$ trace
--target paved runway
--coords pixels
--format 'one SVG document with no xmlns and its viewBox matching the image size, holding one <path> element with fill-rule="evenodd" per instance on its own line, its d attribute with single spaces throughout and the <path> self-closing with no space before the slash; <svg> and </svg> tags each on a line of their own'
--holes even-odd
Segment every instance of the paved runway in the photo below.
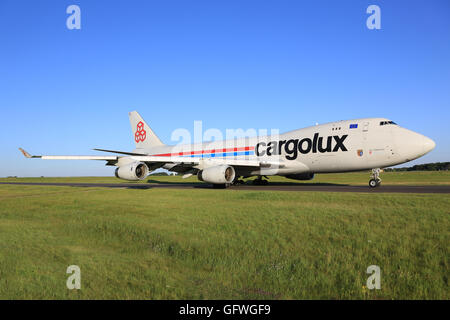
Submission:
<svg viewBox="0 0 450 320">
<path fill-rule="evenodd" d="M 249 190 L 258 191 L 262 190 L 271 191 L 305 191 L 338 192 L 353 192 L 376 193 L 450 193 L 450 186 L 417 186 L 383 185 L 373 189 L 366 186 L 353 186 L 341 184 L 308 183 L 302 184 L 292 184 L 270 183 L 264 186 L 242 185 L 233 186 L 225 190 Z M 192 189 L 196 188 L 203 189 L 212 189 L 212 186 L 204 183 L 138 183 L 43 183 L 9 182 L 0 182 L 0 184 L 25 185 L 44 186 L 60 186 L 83 187 L 127 188 L 136 189 L 149 189 L 160 188 L 183 189 Z"/>
</svg>

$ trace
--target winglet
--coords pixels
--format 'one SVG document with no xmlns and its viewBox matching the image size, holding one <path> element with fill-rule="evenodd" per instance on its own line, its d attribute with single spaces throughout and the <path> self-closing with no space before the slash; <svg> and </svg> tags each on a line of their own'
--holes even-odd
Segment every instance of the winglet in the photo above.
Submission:
<svg viewBox="0 0 450 320">
<path fill-rule="evenodd" d="M 21 148 L 19 148 L 19 149 L 26 158 L 35 158 L 38 156 L 33 156 L 28 153 L 28 152 Z"/>
</svg>

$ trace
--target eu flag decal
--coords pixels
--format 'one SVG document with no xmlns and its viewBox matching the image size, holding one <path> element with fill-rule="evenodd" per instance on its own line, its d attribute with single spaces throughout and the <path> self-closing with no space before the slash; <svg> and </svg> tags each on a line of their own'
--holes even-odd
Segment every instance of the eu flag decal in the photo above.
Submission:
<svg viewBox="0 0 450 320">
<path fill-rule="evenodd" d="M 350 124 L 350 129 L 356 129 L 358 126 L 358 124 Z"/>
</svg>

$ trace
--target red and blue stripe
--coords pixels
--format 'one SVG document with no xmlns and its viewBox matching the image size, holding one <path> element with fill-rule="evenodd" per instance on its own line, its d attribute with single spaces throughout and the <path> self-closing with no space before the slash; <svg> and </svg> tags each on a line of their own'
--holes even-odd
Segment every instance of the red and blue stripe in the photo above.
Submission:
<svg viewBox="0 0 450 320">
<path fill-rule="evenodd" d="M 186 157 L 195 157 L 206 158 L 235 156 L 239 156 L 254 155 L 254 147 L 239 147 L 237 148 L 226 148 L 220 149 L 200 150 L 196 151 L 178 152 L 174 153 L 156 154 L 153 156 L 177 157 L 177 156 Z"/>
</svg>

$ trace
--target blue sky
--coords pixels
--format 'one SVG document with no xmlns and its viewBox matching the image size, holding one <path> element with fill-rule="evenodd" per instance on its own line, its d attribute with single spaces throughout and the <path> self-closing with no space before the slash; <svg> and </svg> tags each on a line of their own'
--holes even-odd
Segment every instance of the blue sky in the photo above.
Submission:
<svg viewBox="0 0 450 320">
<path fill-rule="evenodd" d="M 430 137 L 437 142 L 436 150 L 413 163 L 450 161 L 449 115 L 450 111 L 450 1 L 263 1 L 259 0 L 219 1 L 41 1 L 1 0 L 0 5 L 0 106 L 2 113 L 0 125 L 0 176 L 38 176 L 111 175 L 114 169 L 95 161 L 44 161 L 24 159 L 16 148 L 21 146 L 32 153 L 59 154 L 95 154 L 94 147 L 130 150 L 134 147 L 127 112 L 137 109 L 165 143 L 170 143 L 171 132 L 178 127 L 193 130 L 194 120 L 203 120 L 203 129 L 250 128 L 278 128 L 281 132 L 328 121 L 377 116 L 390 118 L 405 127 Z M 381 7 L 381 30 L 368 30 L 366 9 L 371 3 Z M 66 7 L 76 3 L 81 9 L 81 30 L 68 30 Z"/>
</svg>

